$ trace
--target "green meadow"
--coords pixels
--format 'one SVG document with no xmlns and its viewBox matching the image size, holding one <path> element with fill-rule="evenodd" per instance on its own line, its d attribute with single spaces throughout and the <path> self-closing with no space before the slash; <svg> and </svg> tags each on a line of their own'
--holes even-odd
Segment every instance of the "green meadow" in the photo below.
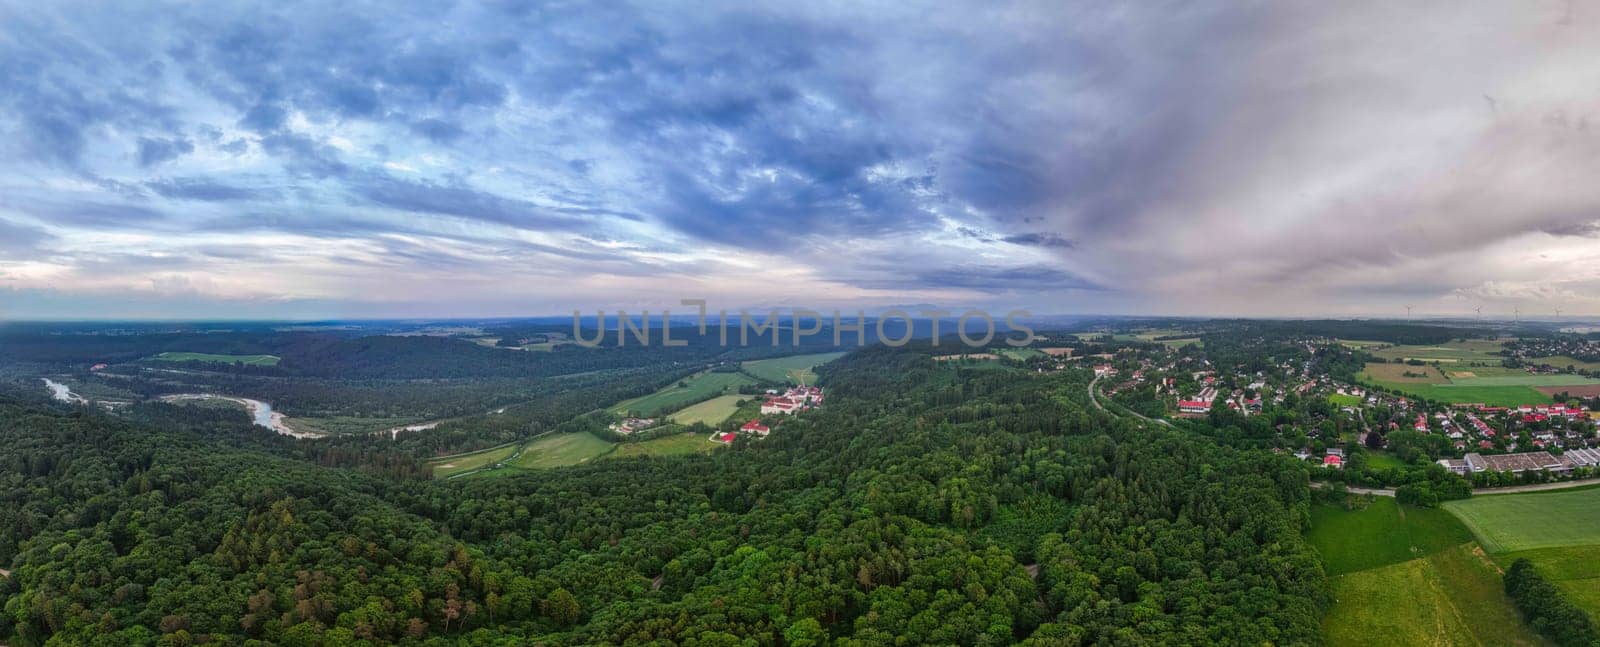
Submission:
<svg viewBox="0 0 1600 647">
<path fill-rule="evenodd" d="M 1523 623 L 1503 591 L 1498 567 L 1474 544 L 1472 532 L 1447 511 L 1401 505 L 1382 496 L 1359 508 L 1317 504 L 1312 509 L 1312 525 L 1305 538 L 1320 552 L 1330 579 L 1335 602 L 1323 619 L 1324 638 L 1329 645 L 1539 645 L 1544 643 Z"/>
<path fill-rule="evenodd" d="M 1495 553 L 1570 546 L 1600 545 L 1600 489 L 1581 489 L 1480 496 L 1444 504 L 1445 509 L 1457 515 L 1471 529 L 1485 549 Z"/>
<path fill-rule="evenodd" d="M 742 367 L 744 371 L 765 381 L 814 384 L 816 380 L 815 367 L 825 364 L 843 356 L 845 352 L 832 352 L 757 360 L 743 362 Z"/>
<path fill-rule="evenodd" d="M 708 453 L 726 446 L 709 440 L 706 434 L 694 433 L 685 433 L 634 443 L 625 443 L 620 445 L 607 458 L 624 458 L 638 456 L 669 456 L 699 453 Z"/>
<path fill-rule="evenodd" d="M 736 394 L 739 387 L 757 383 L 748 376 L 737 372 L 708 372 L 696 374 L 646 396 L 631 399 L 612 406 L 608 411 L 618 415 L 636 414 L 647 417 L 654 417 L 681 409 L 688 405 L 720 395 Z"/>
</svg>

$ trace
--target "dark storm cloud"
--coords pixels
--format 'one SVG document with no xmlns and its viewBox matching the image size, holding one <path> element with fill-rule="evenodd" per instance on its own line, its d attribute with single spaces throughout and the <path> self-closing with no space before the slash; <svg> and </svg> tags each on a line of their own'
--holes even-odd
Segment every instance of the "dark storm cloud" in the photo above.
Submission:
<svg viewBox="0 0 1600 647">
<path fill-rule="evenodd" d="M 1068 249 L 1076 247 L 1076 243 L 1057 234 L 1049 232 L 1034 232 L 1007 236 L 1001 239 L 1005 242 L 1019 245 Z"/>
<path fill-rule="evenodd" d="M 906 266 L 886 275 L 846 279 L 852 284 L 867 288 L 885 290 L 967 289 L 988 293 L 1026 293 L 1057 292 L 1067 290 L 1099 290 L 1103 288 L 1070 273 L 1056 268 L 1037 265 L 1013 267 L 984 264 L 959 264 L 946 267 L 933 268 Z"/>
</svg>

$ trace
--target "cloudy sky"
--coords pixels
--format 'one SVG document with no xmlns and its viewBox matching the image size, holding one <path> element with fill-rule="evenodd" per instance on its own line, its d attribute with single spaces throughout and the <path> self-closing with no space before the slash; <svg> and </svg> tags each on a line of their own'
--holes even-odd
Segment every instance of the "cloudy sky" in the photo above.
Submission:
<svg viewBox="0 0 1600 647">
<path fill-rule="evenodd" d="M 1600 314 L 1600 2 L 1587 0 L 1344 2 L 730 3 L 428 3 L 0 2 L 0 317 L 341 317 L 552 314 L 584 310 L 676 306 L 680 298 L 706 298 L 715 307 L 1023 306 L 1036 313 L 1353 315 L 1496 313 Z"/>
</svg>

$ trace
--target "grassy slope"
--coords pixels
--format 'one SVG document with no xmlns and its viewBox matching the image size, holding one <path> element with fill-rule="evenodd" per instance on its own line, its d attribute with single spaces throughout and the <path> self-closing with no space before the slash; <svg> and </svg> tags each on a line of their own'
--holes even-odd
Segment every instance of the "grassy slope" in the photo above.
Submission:
<svg viewBox="0 0 1600 647">
<path fill-rule="evenodd" d="M 1329 645 L 1537 645 L 1542 643 L 1520 619 L 1504 594 L 1496 566 L 1473 544 L 1471 532 L 1447 511 L 1398 505 L 1392 498 L 1379 498 L 1363 509 L 1349 511 L 1340 506 L 1314 506 L 1308 540 L 1321 552 L 1332 583 L 1336 604 L 1323 619 L 1324 635 Z"/>
<path fill-rule="evenodd" d="M 689 406 L 669 416 L 670 420 L 679 424 L 688 425 L 698 422 L 703 422 L 708 425 L 715 426 L 726 420 L 739 409 L 738 403 L 742 400 L 755 398 L 755 396 L 725 395 Z"/>
<path fill-rule="evenodd" d="M 1446 503 L 1445 508 L 1461 518 L 1491 553 L 1567 546 L 1600 545 L 1600 488 L 1568 491 L 1554 491 L 1509 495 L 1484 496 Z"/>
<path fill-rule="evenodd" d="M 1476 552 L 1472 543 L 1439 551 L 1427 557 L 1343 575 L 1332 580 L 1336 604 L 1323 619 L 1324 635 L 1329 645 L 1367 646 L 1372 645 L 1540 645 L 1544 642 L 1530 631 L 1503 592 L 1500 575 L 1492 563 Z"/>
<path fill-rule="evenodd" d="M 844 355 L 843 351 L 748 361 L 742 364 L 743 370 L 762 379 L 775 382 L 795 382 L 803 378 L 806 384 L 813 384 L 817 378 L 812 368 L 828 363 Z"/>
<path fill-rule="evenodd" d="M 611 407 L 610 411 L 619 415 L 631 411 L 653 416 L 670 412 L 711 396 L 737 390 L 738 386 L 755 383 L 747 375 L 730 372 L 703 372 L 685 379 L 686 386 L 670 385 L 654 393 L 625 401 Z"/>
<path fill-rule="evenodd" d="M 635 443 L 626 443 L 618 446 L 616 450 L 608 456 L 612 458 L 623 458 L 637 456 L 667 456 L 710 452 L 724 446 L 707 439 L 705 435 L 694 433 L 687 433 Z"/>
<path fill-rule="evenodd" d="M 526 446 L 520 456 L 511 465 L 524 469 L 540 469 L 573 465 L 604 455 L 614 448 L 614 444 L 586 432 L 582 433 L 552 434 L 544 436 Z"/>
<path fill-rule="evenodd" d="M 1312 508 L 1312 528 L 1306 538 L 1322 554 L 1325 567 L 1330 576 L 1375 568 L 1418 558 L 1471 541 L 1472 533 L 1445 510 L 1400 506 L 1392 498 L 1378 497 L 1365 509 L 1350 511 L 1338 506 L 1320 505 Z"/>
<path fill-rule="evenodd" d="M 435 478 L 444 478 L 457 474 L 482 468 L 499 462 L 515 454 L 519 447 L 518 445 L 509 445 L 504 447 L 496 448 L 470 454 L 430 461 Z"/>
</svg>

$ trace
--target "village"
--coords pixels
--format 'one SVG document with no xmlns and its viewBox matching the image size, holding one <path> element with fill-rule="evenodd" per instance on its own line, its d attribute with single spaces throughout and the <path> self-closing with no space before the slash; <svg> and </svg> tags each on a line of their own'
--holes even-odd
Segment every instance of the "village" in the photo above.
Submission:
<svg viewBox="0 0 1600 647">
<path fill-rule="evenodd" d="M 1360 467 L 1390 467 L 1427 461 L 1481 484 L 1495 485 L 1600 474 L 1600 442 L 1596 436 L 1595 416 L 1576 397 L 1564 402 L 1490 406 L 1484 403 L 1439 403 L 1333 378 L 1329 359 L 1347 351 L 1333 339 L 1313 338 L 1299 341 L 1298 358 L 1277 360 L 1269 365 L 1219 367 L 1197 346 L 1127 345 L 1096 356 L 1104 358 L 1092 368 L 1104 394 L 1113 401 L 1152 418 L 1207 419 L 1214 426 L 1237 426 L 1254 441 L 1329 470 L 1344 470 L 1358 459 Z M 1546 369 L 1534 364 L 1522 370 L 1535 375 Z"/>
</svg>

